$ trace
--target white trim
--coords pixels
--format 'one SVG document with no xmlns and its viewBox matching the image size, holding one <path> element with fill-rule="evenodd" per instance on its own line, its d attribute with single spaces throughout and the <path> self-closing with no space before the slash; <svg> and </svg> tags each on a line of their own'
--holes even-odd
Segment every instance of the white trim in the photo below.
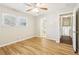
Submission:
<svg viewBox="0 0 79 59">
<path fill-rule="evenodd" d="M 28 37 L 24 39 L 18 40 L 11 42 L 6 43 L 2 45 L 0 45 L 0 47 L 2 47 L 13 44 L 19 42 L 30 39 L 31 38 L 35 37 L 36 36 L 32 36 Z M 50 39 L 52 38 L 44 38 L 47 39 L 52 40 L 56 42 L 56 43 L 60 43 L 59 39 L 53 40 L 55 38 Z M 38 37 L 42 38 L 39 36 L 38 36 Z"/>
<path fill-rule="evenodd" d="M 74 8 L 72 11 L 63 11 L 58 13 L 59 16 L 64 14 L 73 13 Z"/>
<path fill-rule="evenodd" d="M 56 42 L 56 43 L 60 43 L 60 39 L 49 38 L 45 37 L 43 38 L 47 39 L 52 40 Z M 41 36 L 36 36 L 42 38 L 44 37 Z"/>
<path fill-rule="evenodd" d="M 11 42 L 6 43 L 2 45 L 0 45 L 0 47 L 2 47 L 13 44 L 18 42 L 22 42 L 21 41 L 29 39 L 34 37 L 35 36 L 31 36 L 29 37 L 28 37 L 24 39 L 18 40 Z"/>
<path fill-rule="evenodd" d="M 76 50 L 76 12 L 78 9 L 78 7 L 76 7 L 75 9 L 74 7 L 73 14 L 73 39 L 72 37 L 73 41 L 73 48 L 75 52 Z"/>
<path fill-rule="evenodd" d="M 56 43 L 60 43 L 60 39 L 58 39 L 57 38 Z"/>
</svg>

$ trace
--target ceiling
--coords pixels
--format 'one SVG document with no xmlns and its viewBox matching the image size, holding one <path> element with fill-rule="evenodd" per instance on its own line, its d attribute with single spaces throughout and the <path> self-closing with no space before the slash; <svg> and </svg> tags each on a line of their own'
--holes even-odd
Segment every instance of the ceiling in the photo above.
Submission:
<svg viewBox="0 0 79 59">
<path fill-rule="evenodd" d="M 47 3 L 48 5 L 48 12 L 54 12 L 60 10 L 71 8 L 73 8 L 78 4 L 72 3 Z M 29 12 L 26 12 L 26 10 L 28 6 L 24 3 L 3 3 L 0 5 L 4 5 L 15 9 L 19 11 L 27 13 Z M 37 16 L 37 14 L 33 12 L 29 13 L 33 15 L 36 16 Z M 39 15 L 42 14 L 44 14 L 40 12 Z"/>
</svg>

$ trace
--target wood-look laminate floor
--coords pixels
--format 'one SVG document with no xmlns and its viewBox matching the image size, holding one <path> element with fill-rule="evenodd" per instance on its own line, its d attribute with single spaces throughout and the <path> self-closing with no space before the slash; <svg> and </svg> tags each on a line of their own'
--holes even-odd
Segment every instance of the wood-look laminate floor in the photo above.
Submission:
<svg viewBox="0 0 79 59">
<path fill-rule="evenodd" d="M 75 54 L 71 45 L 63 44 L 59 44 L 54 41 L 45 39 L 37 38 L 33 38 L 26 40 L 16 43 L 6 46 L 0 48 L 0 55 L 74 55 Z"/>
</svg>

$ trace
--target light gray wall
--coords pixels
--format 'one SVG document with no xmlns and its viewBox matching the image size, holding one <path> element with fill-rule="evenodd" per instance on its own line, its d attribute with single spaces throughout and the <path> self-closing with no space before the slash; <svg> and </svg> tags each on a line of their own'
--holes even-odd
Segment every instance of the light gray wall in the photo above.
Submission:
<svg viewBox="0 0 79 59">
<path fill-rule="evenodd" d="M 25 16 L 26 18 L 27 25 L 28 26 L 24 27 L 20 26 L 22 27 L 18 26 L 20 27 L 16 26 L 12 27 L 5 25 L 0 25 L 0 46 L 6 44 L 16 41 L 24 39 L 28 39 L 29 38 L 34 37 L 35 33 L 33 32 L 35 31 L 34 24 L 35 20 L 34 22 L 34 17 L 31 15 L 20 12 L 15 10 L 11 8 L 9 8 L 5 6 L 0 5 L 0 15 L 7 13 L 11 15 L 16 15 L 16 17 L 21 16 Z M 0 20 L 1 20 L 1 19 L 0 18 Z"/>
</svg>

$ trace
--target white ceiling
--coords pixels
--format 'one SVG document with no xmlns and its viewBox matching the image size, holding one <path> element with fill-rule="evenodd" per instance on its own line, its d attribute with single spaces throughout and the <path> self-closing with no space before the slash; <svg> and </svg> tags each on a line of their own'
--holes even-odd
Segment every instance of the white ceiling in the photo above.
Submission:
<svg viewBox="0 0 79 59">
<path fill-rule="evenodd" d="M 22 3 L 3 3 L 0 5 L 4 5 L 9 7 L 12 8 L 13 8 L 19 11 L 24 12 L 25 12 L 26 8 L 26 5 Z"/>
<path fill-rule="evenodd" d="M 58 10 L 61 10 L 70 8 L 74 8 L 77 4 L 73 3 L 48 3 L 48 12 L 54 12 Z M 22 3 L 2 3 L 2 5 L 6 5 L 7 6 L 15 9 L 19 11 L 27 13 L 26 12 L 26 8 L 27 8 L 26 4 Z M 30 13 L 33 15 L 35 15 L 35 13 Z"/>
<path fill-rule="evenodd" d="M 78 4 L 72 3 L 51 3 L 53 4 L 48 4 L 49 8 L 49 12 L 54 12 L 63 10 L 67 9 L 71 9 L 72 7 L 72 9 Z"/>
</svg>

